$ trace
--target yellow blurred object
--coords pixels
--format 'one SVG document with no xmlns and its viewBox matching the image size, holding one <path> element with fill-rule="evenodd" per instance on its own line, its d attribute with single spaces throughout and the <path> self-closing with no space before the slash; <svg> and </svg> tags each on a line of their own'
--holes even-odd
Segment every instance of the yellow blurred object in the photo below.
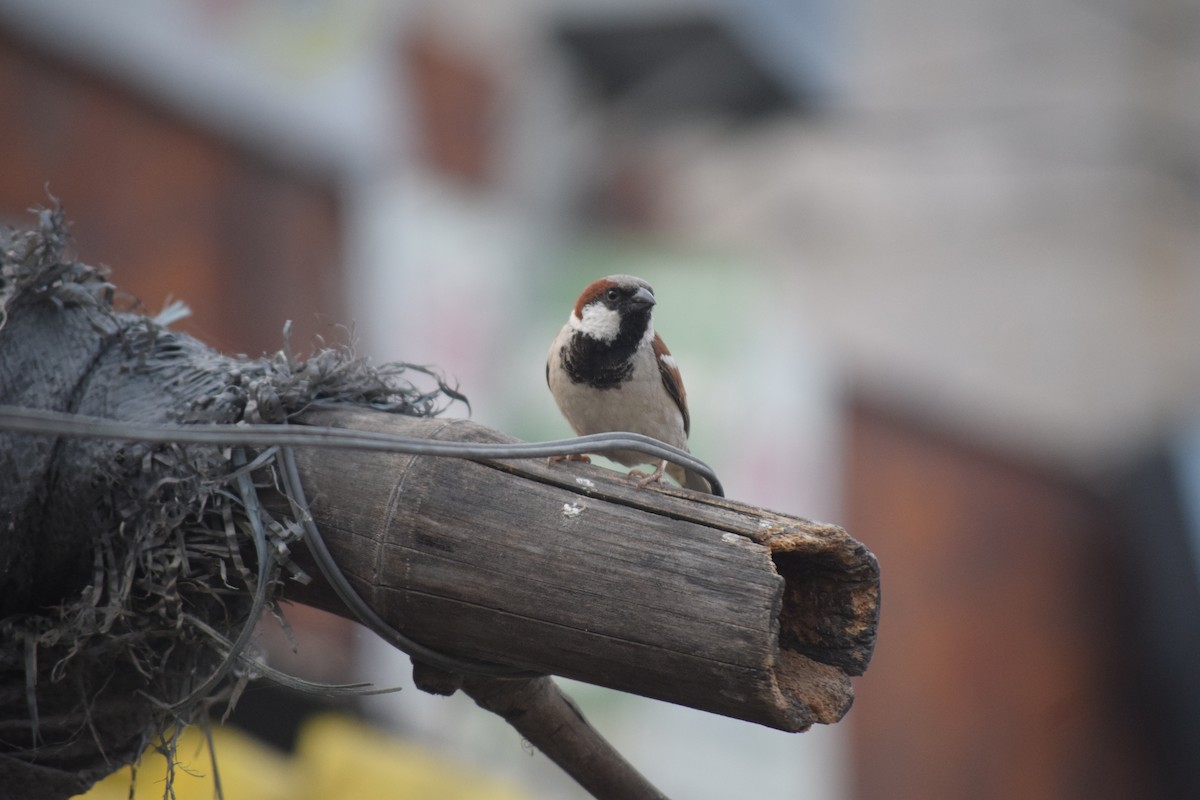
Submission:
<svg viewBox="0 0 1200 800">
<path fill-rule="evenodd" d="M 406 798 L 425 800 L 528 800 L 529 796 L 511 785 L 464 772 L 459 766 L 416 745 L 409 744 L 346 716 L 331 714 L 314 718 L 302 728 L 294 759 L 232 728 L 215 728 L 213 737 L 224 800 L 364 800 Z M 209 753 L 203 732 L 191 726 L 182 732 L 177 749 L 174 789 L 177 800 L 211 800 L 216 796 Z M 134 800 L 161 800 L 164 795 L 165 759 L 151 749 L 144 755 L 138 769 Z M 125 767 L 96 784 L 90 791 L 74 800 L 128 800 L 131 768 Z"/>
<path fill-rule="evenodd" d="M 401 797 L 425 800 L 528 800 L 529 796 L 511 785 L 466 772 L 458 765 L 417 746 L 399 740 L 344 716 L 326 715 L 312 719 L 303 729 L 297 747 L 297 767 L 304 772 L 304 797 L 314 800 L 394 800 Z"/>
<path fill-rule="evenodd" d="M 212 731 L 224 800 L 288 800 L 302 795 L 297 772 L 291 760 L 272 748 L 235 729 L 217 727 Z M 215 797 L 212 762 L 204 733 L 198 727 L 188 727 L 180 735 L 176 753 L 177 759 L 173 786 L 177 800 L 211 800 Z M 162 755 L 149 748 L 143 756 L 137 770 L 134 800 L 163 800 L 166 763 Z M 128 800 L 131 774 L 128 766 L 101 781 L 76 800 Z"/>
</svg>

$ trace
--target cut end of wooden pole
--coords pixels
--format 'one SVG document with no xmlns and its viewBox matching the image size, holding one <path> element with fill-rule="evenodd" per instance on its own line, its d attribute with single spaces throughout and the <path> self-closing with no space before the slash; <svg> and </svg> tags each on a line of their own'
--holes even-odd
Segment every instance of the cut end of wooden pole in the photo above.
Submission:
<svg viewBox="0 0 1200 800">
<path fill-rule="evenodd" d="M 863 674 L 868 665 L 874 648 L 879 606 L 879 567 L 872 553 L 838 526 L 806 521 L 802 527 L 782 521 L 780 525 L 765 527 L 758 541 L 768 547 L 775 569 L 785 582 L 779 618 L 779 653 L 773 670 L 777 685 L 802 730 L 813 723 L 832 724 L 842 719 L 854 702 L 849 677 Z"/>
</svg>

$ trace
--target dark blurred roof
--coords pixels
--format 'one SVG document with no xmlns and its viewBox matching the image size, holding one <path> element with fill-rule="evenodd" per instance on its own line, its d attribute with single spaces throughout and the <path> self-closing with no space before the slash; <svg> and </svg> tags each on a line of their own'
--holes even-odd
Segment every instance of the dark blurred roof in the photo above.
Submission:
<svg viewBox="0 0 1200 800">
<path fill-rule="evenodd" d="M 628 106 L 637 113 L 652 116 L 711 113 L 750 119 L 775 113 L 808 110 L 817 104 L 819 75 L 798 68 L 790 52 L 780 59 L 779 38 L 757 34 L 767 26 L 739 25 L 735 15 L 699 11 L 688 15 L 665 18 L 648 18 L 638 15 L 564 21 L 557 27 L 556 36 L 604 100 Z M 792 40 L 783 46 L 798 50 L 803 44 Z"/>
</svg>

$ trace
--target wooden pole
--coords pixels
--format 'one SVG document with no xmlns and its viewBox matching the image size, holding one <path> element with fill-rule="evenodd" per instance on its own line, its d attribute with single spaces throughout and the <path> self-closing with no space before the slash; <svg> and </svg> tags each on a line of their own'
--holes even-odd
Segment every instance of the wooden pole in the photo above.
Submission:
<svg viewBox="0 0 1200 800">
<path fill-rule="evenodd" d="M 682 490 L 639 489 L 618 473 L 581 464 L 547 464 L 539 460 L 479 463 L 443 458 L 299 448 L 296 455 L 314 516 L 332 553 L 361 595 L 393 626 L 424 645 L 449 654 L 551 673 L 791 731 L 840 720 L 853 701 L 849 678 L 864 671 L 873 647 L 878 610 L 878 567 L 871 553 L 838 528 Z M 501 441 L 504 437 L 469 421 L 410 418 L 356 408 L 309 412 L 304 422 L 438 439 Z M 290 599 L 345 613 L 321 581 L 289 592 Z"/>
</svg>

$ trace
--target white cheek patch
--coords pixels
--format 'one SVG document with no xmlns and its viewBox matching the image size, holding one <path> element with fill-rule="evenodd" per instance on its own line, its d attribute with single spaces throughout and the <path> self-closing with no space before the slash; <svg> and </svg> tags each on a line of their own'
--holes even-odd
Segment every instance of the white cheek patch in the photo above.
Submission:
<svg viewBox="0 0 1200 800">
<path fill-rule="evenodd" d="M 572 314 L 569 324 L 575 329 L 590 337 L 601 341 L 608 342 L 615 340 L 619 332 L 621 321 L 620 315 L 617 311 L 607 308 L 601 303 L 592 303 L 584 307 L 582 319 Z"/>
</svg>

